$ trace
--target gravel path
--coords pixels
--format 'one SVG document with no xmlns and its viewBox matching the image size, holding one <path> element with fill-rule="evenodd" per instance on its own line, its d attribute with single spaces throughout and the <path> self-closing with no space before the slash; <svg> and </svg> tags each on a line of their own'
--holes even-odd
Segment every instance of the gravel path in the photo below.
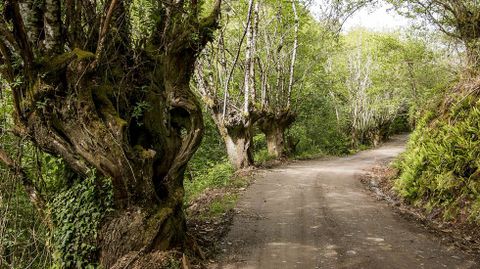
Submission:
<svg viewBox="0 0 480 269">
<path fill-rule="evenodd" d="M 398 136 L 379 148 L 363 152 L 349 157 L 325 160 L 303 161 L 285 167 L 273 169 L 259 175 L 255 183 L 248 188 L 240 200 L 236 210 L 240 212 L 234 217 L 233 225 L 222 247 L 225 252 L 219 264 L 213 264 L 212 268 L 252 268 L 264 269 L 293 268 L 350 268 L 354 269 L 415 268 L 480 268 L 473 258 L 450 246 L 418 224 L 407 220 L 394 212 L 386 203 L 373 198 L 358 180 L 359 175 L 379 161 L 387 161 L 392 159 L 404 150 L 406 136 Z"/>
</svg>

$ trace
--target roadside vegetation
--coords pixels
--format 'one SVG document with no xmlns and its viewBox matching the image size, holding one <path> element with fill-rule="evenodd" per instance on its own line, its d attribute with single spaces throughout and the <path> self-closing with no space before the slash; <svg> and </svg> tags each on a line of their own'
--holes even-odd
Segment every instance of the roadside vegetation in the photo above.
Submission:
<svg viewBox="0 0 480 269">
<path fill-rule="evenodd" d="M 417 206 L 423 207 L 429 212 L 440 212 L 445 220 L 452 221 L 480 223 L 480 172 L 479 168 L 480 144 L 478 136 L 480 132 L 480 104 L 479 99 L 480 89 L 477 81 L 468 81 L 457 85 L 452 91 L 435 104 L 435 110 L 428 111 L 420 120 L 416 129 L 412 134 L 406 151 L 396 165 L 401 171 L 395 187 L 403 197 Z"/>
<path fill-rule="evenodd" d="M 320 0 L 320 9 L 313 9 L 310 1 L 245 0 L 239 1 L 158 1 L 144 0 L 122 1 L 4 0 L 0 5 L 0 268 L 144 268 L 179 267 L 184 260 L 181 251 L 205 258 L 188 231 L 215 230 L 205 224 L 227 222 L 240 194 L 249 185 L 254 167 L 290 160 L 349 154 L 378 145 L 394 134 L 413 131 L 407 151 L 397 163 L 400 173 L 394 188 L 409 202 L 430 210 L 441 209 L 446 219 L 465 215 L 465 221 L 480 222 L 479 126 L 478 39 L 480 5 L 475 1 L 390 0 L 401 14 L 413 17 L 420 13 L 440 28 L 416 27 L 380 32 L 360 28 L 342 31 L 345 20 L 362 7 L 374 5 L 376 1 L 356 0 Z M 200 246 L 209 246 L 207 235 L 198 239 Z M 428 17 L 432 12 L 442 17 L 440 21 Z M 173 261 L 166 253 L 173 250 Z"/>
<path fill-rule="evenodd" d="M 406 153 L 397 161 L 396 166 L 399 170 L 399 176 L 395 183 L 395 189 L 406 200 L 416 206 L 426 209 L 427 213 L 442 217 L 446 221 L 462 224 L 471 223 L 480 224 L 480 153 L 479 140 L 480 130 L 479 125 L 480 85 L 478 80 L 479 68 L 479 43 L 477 30 L 480 12 L 480 5 L 474 1 L 454 1 L 444 0 L 440 1 L 418 0 L 416 1 L 394 1 L 398 8 L 409 15 L 419 15 L 443 31 L 447 39 L 453 42 L 461 44 L 462 54 L 458 55 L 460 64 L 457 70 L 460 76 L 447 87 L 431 96 L 423 108 L 418 109 L 415 129 L 408 144 Z M 436 15 L 432 17 L 432 9 Z M 426 6 L 430 7 L 427 11 Z"/>
</svg>

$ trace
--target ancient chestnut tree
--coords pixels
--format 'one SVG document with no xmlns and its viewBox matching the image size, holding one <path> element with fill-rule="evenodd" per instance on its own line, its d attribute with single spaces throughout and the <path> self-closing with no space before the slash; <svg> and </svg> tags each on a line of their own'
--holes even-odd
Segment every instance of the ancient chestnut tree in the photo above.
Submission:
<svg viewBox="0 0 480 269">
<path fill-rule="evenodd" d="M 224 13 L 222 27 L 218 32 L 216 40 L 207 47 L 197 63 L 195 76 L 197 92 L 201 95 L 210 112 L 219 132 L 225 143 L 228 158 L 235 169 L 242 169 L 253 165 L 253 127 L 258 118 L 258 110 L 255 106 L 256 95 L 255 74 L 256 36 L 257 38 L 259 1 L 250 0 L 230 4 L 244 13 L 245 16 L 238 17 L 232 17 L 226 12 Z M 239 31 L 231 27 L 231 24 L 244 25 L 243 29 Z"/>
<path fill-rule="evenodd" d="M 261 116 L 258 122 L 259 129 L 265 134 L 269 154 L 277 158 L 286 156 L 286 149 L 285 132 L 297 118 L 292 103 L 292 95 L 295 89 L 295 85 L 298 79 L 295 75 L 295 70 L 297 58 L 300 18 L 296 2 L 292 0 L 291 5 L 279 5 L 274 8 L 278 15 L 272 21 L 261 28 L 261 35 L 263 38 L 262 51 L 264 56 L 257 59 L 259 68 L 260 92 L 260 106 Z"/>
<path fill-rule="evenodd" d="M 161 1 L 145 0 L 143 4 L 149 8 L 142 14 L 141 25 L 132 18 L 133 5 L 139 1 L 110 0 L 104 1 L 77 0 L 5 0 L 0 19 L 0 75 L 8 81 L 13 94 L 15 134 L 31 141 L 43 151 L 62 158 L 80 181 L 90 175 L 92 170 L 112 181 L 114 212 L 106 218 L 99 227 L 98 262 L 105 268 L 133 265 L 142 268 L 142 261 L 155 261 L 155 252 L 182 245 L 185 237 L 185 218 L 182 210 L 183 192 L 183 174 L 186 165 L 201 141 L 203 124 L 200 106 L 189 86 L 194 64 L 198 54 L 212 37 L 220 10 L 221 0 L 208 4 L 210 11 L 205 14 L 203 1 L 165 0 Z M 20 176 L 31 199 L 39 209 L 43 209 L 46 197 L 41 197 L 28 175 L 6 152 L 0 151 L 0 160 Z"/>
</svg>

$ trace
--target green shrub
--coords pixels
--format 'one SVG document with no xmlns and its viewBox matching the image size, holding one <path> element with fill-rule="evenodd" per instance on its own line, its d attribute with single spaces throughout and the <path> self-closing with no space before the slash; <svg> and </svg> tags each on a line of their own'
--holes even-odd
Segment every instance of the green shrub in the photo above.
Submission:
<svg viewBox="0 0 480 269">
<path fill-rule="evenodd" d="M 408 114 L 403 114 L 405 115 L 401 115 L 395 118 L 391 124 L 390 124 L 388 132 L 388 135 L 392 135 L 411 131 L 411 126 L 410 126 Z"/>
<path fill-rule="evenodd" d="M 267 149 L 263 148 L 256 151 L 255 150 L 254 157 L 255 163 L 264 163 L 268 161 L 276 159 L 277 158 L 273 155 L 270 155 L 270 154 Z"/>
<path fill-rule="evenodd" d="M 209 212 L 208 211 L 209 216 L 203 216 L 209 218 L 216 217 L 234 208 L 238 198 L 239 197 L 235 194 L 229 194 L 224 196 L 213 201 L 210 205 Z"/>
<path fill-rule="evenodd" d="M 265 134 L 261 133 L 257 133 L 259 134 L 255 134 L 253 138 L 253 143 L 255 151 L 261 150 L 263 149 L 267 149 L 267 146 Z"/>
<path fill-rule="evenodd" d="M 462 212 L 468 215 L 470 220 L 479 222 L 480 172 L 480 101 L 478 97 L 472 95 L 458 96 L 449 97 L 454 100 L 446 112 L 428 113 L 420 120 L 408 143 L 406 151 L 396 165 L 400 170 L 400 175 L 395 185 L 395 189 L 405 198 L 413 203 L 424 206 L 428 211 L 439 207 L 444 213 L 444 218 L 448 219 L 453 218 Z M 432 111 L 438 111 L 437 107 Z"/>
</svg>

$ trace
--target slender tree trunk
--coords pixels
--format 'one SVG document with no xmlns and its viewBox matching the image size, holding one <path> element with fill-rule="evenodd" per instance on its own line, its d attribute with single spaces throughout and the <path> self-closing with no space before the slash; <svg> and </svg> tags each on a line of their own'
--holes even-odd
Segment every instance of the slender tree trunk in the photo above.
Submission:
<svg viewBox="0 0 480 269">
<path fill-rule="evenodd" d="M 377 147 L 382 141 L 383 140 L 382 137 L 380 130 L 379 130 L 376 129 L 371 132 L 371 136 L 370 140 L 372 141 L 372 145 L 375 147 Z"/>
<path fill-rule="evenodd" d="M 291 102 L 291 98 L 294 81 L 294 74 L 296 58 L 298 46 L 298 40 L 299 22 L 299 18 L 297 13 L 295 0 L 293 1 L 292 2 L 292 8 L 294 15 L 295 22 L 294 27 L 294 40 L 292 54 L 291 63 L 290 65 L 289 80 L 287 98 L 287 108 L 290 108 Z"/>
<path fill-rule="evenodd" d="M 351 147 L 354 149 L 358 148 L 360 140 L 359 136 L 358 131 L 355 127 L 352 127 L 351 134 Z"/>
</svg>

